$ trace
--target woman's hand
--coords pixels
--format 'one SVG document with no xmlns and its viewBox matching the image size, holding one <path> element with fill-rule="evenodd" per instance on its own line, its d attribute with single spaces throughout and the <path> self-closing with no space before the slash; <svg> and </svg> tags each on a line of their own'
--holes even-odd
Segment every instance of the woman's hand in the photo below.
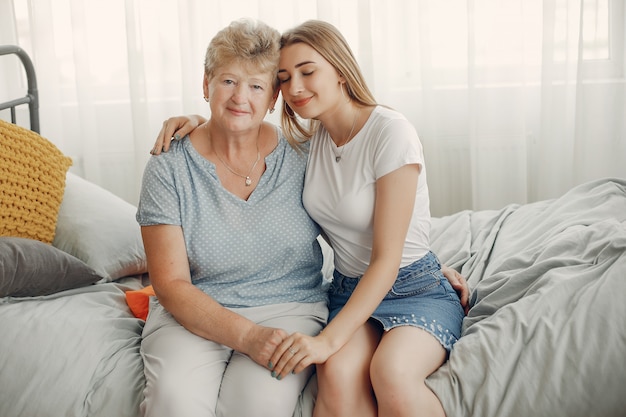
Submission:
<svg viewBox="0 0 626 417">
<path fill-rule="evenodd" d="M 268 367 L 272 372 L 272 376 L 278 379 L 282 379 L 290 373 L 299 373 L 309 366 L 313 364 L 323 363 L 334 353 L 330 345 L 322 335 L 314 337 L 299 333 L 294 333 L 282 341 L 271 357 Z"/>
<path fill-rule="evenodd" d="M 257 325 L 244 336 L 244 348 L 240 350 L 258 364 L 264 367 L 271 369 L 269 366 L 272 356 L 283 341 L 288 335 L 288 333 L 282 329 L 266 327 Z"/>
<path fill-rule="evenodd" d="M 469 287 L 464 277 L 458 272 L 454 269 L 448 266 L 442 265 L 441 268 L 443 274 L 448 280 L 453 288 L 459 296 L 461 304 L 464 309 L 466 315 L 469 311 Z"/>
<path fill-rule="evenodd" d="M 162 151 L 166 152 L 168 151 L 172 140 L 179 140 L 192 131 L 201 124 L 208 120 L 199 115 L 188 115 L 169 118 L 164 122 L 156 140 L 154 146 L 150 152 L 153 155 L 159 155 Z"/>
</svg>

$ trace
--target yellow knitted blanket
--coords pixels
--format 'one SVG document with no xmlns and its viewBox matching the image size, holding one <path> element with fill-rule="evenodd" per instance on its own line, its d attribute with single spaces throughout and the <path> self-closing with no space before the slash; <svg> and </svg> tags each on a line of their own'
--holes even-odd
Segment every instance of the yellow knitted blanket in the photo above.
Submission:
<svg viewBox="0 0 626 417">
<path fill-rule="evenodd" d="M 67 157 L 51 142 L 34 132 L 10 123 L 0 120 L 0 236 L 10 236 L 36 239 L 49 244 L 54 238 L 58 213 L 64 194 L 66 172 L 72 164 L 71 158 Z"/>
</svg>

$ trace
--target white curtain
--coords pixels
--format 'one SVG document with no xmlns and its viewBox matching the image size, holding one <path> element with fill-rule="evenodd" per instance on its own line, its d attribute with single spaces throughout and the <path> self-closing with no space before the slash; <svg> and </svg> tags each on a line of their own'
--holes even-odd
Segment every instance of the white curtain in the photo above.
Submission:
<svg viewBox="0 0 626 417">
<path fill-rule="evenodd" d="M 42 134 L 75 160 L 71 171 L 99 184 L 132 203 L 137 202 L 141 176 L 150 149 L 164 119 L 172 115 L 195 113 L 208 115 L 201 88 L 203 55 L 210 38 L 221 28 L 239 17 L 257 17 L 282 31 L 310 18 L 327 20 L 339 27 L 350 43 L 379 102 L 401 110 L 416 127 L 425 147 L 433 215 L 440 216 L 466 209 L 497 209 L 509 203 L 524 203 L 559 196 L 576 184 L 602 177 L 626 177 L 625 9 L 623 0 L 219 0 L 0 0 L 0 44 L 18 44 L 30 54 L 38 74 Z M 0 67 L 0 101 L 26 82 L 14 63 Z M 279 122 L 275 114 L 268 120 Z M 27 112 L 20 110 L 18 120 Z"/>
</svg>

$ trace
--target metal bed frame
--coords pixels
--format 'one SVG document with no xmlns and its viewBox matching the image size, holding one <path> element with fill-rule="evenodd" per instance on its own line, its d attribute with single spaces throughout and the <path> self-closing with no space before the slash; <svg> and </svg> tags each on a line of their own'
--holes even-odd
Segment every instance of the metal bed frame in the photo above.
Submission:
<svg viewBox="0 0 626 417">
<path fill-rule="evenodd" d="M 28 84 L 27 95 L 21 98 L 10 100 L 6 102 L 0 103 L 0 111 L 10 109 L 12 123 L 16 123 L 16 117 L 15 108 L 20 105 L 28 104 L 29 108 L 30 125 L 30 129 L 40 134 L 39 115 L 39 102 L 37 84 L 35 70 L 32 62 L 29 56 L 24 50 L 17 46 L 11 45 L 0 45 L 0 55 L 16 54 L 19 57 L 25 70 Z"/>
</svg>

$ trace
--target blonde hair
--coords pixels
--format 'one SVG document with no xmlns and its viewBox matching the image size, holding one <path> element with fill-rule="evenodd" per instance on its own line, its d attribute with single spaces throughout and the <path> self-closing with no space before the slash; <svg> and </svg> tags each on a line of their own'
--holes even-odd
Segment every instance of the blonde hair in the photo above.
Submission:
<svg viewBox="0 0 626 417">
<path fill-rule="evenodd" d="M 372 106 L 377 104 L 373 95 L 367 86 L 359 66 L 349 45 L 337 28 L 329 23 L 318 20 L 309 20 L 284 33 L 280 40 L 280 49 L 298 43 L 303 43 L 311 47 L 330 63 L 345 80 L 346 91 L 350 100 L 365 106 Z M 306 124 L 300 120 L 283 98 L 283 102 L 281 118 L 281 124 L 284 133 L 289 142 L 293 145 L 309 140 L 319 128 L 319 121 L 312 120 Z"/>
<path fill-rule="evenodd" d="M 280 53 L 280 32 L 261 21 L 249 19 L 238 19 L 217 33 L 210 42 L 206 50 L 204 66 L 205 73 L 210 80 L 214 74 L 215 70 L 219 67 L 233 62 L 237 62 L 264 73 L 269 71 L 272 76 L 274 92 L 278 89 L 279 85 L 277 76 Z"/>
</svg>

